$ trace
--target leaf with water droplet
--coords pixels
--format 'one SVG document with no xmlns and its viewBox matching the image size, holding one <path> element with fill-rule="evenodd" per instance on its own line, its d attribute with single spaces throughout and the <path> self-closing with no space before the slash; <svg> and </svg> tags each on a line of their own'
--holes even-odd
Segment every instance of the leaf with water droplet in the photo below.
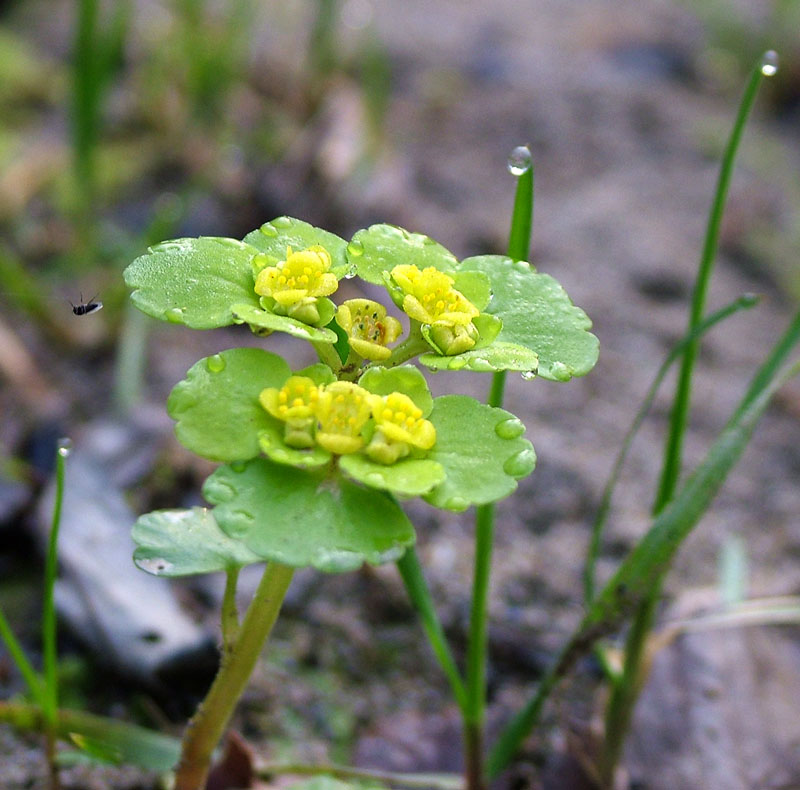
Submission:
<svg viewBox="0 0 800 790">
<path fill-rule="evenodd" d="M 360 454 L 341 456 L 340 468 L 351 478 L 373 488 L 389 491 L 400 497 L 410 497 L 419 496 L 430 491 L 444 481 L 445 475 L 444 469 L 440 463 L 425 458 L 419 459 L 404 459 L 388 465 L 375 462 Z"/>
<path fill-rule="evenodd" d="M 244 473 L 236 474 L 227 466 L 221 466 L 206 482 L 203 495 L 214 505 L 213 515 L 223 531 L 233 534 L 261 559 L 297 567 L 312 566 L 331 572 L 355 569 L 364 562 L 378 564 L 396 559 L 415 539 L 413 527 L 397 503 L 383 492 L 369 489 L 347 480 L 327 478 L 323 470 L 303 471 L 259 458 L 248 462 Z M 236 492 L 230 500 L 217 503 L 215 499 L 215 485 L 222 481 Z M 253 518 L 246 532 L 241 531 L 244 524 L 243 513 Z"/>
<path fill-rule="evenodd" d="M 538 356 L 528 348 L 514 343 L 508 343 L 496 341 L 486 347 L 473 349 L 458 355 L 446 356 L 435 354 L 424 354 L 419 359 L 420 363 L 432 370 L 469 370 L 475 372 L 528 371 L 536 371 L 538 364 Z"/>
<path fill-rule="evenodd" d="M 358 381 L 359 385 L 370 392 L 378 395 L 385 396 L 395 392 L 399 392 L 408 396 L 423 413 L 422 417 L 427 417 L 433 407 L 433 400 L 424 376 L 417 368 L 410 364 L 387 369 L 379 366 L 368 368 Z"/>
<path fill-rule="evenodd" d="M 318 327 L 309 325 L 287 316 L 278 315 L 250 304 L 233 304 L 231 309 L 233 316 L 238 320 L 255 327 L 271 331 L 279 331 L 312 342 L 334 343 L 337 339 L 335 332 L 322 326 Z M 324 323 L 328 323 L 331 319 L 335 310 L 331 301 L 327 299 L 318 300 L 324 308 L 325 314 Z"/>
<path fill-rule="evenodd" d="M 362 253 L 355 255 L 349 254 L 351 263 L 355 266 L 358 276 L 373 284 L 384 284 L 384 273 L 401 264 L 412 264 L 421 269 L 432 267 L 451 274 L 457 269 L 457 260 L 453 254 L 439 243 L 422 234 L 408 232 L 404 229 L 385 224 L 376 224 L 355 234 L 351 243 L 359 243 Z"/>
<path fill-rule="evenodd" d="M 125 282 L 132 290 L 131 299 L 136 307 L 152 317 L 198 329 L 207 329 L 230 325 L 234 322 L 230 305 L 237 303 L 258 304 L 250 261 L 259 250 L 238 240 L 212 237 L 174 239 L 150 248 L 147 253 L 134 260 L 124 271 Z"/>
<path fill-rule="evenodd" d="M 434 407 L 428 419 L 433 423 L 437 434 L 436 443 L 426 458 L 441 463 L 445 473 L 445 480 L 423 498 L 434 506 L 460 512 L 471 505 L 481 505 L 506 497 L 517 488 L 517 479 L 533 470 L 535 455 L 531 443 L 522 437 L 521 423 L 514 415 L 505 410 L 483 404 L 472 398 L 461 395 L 450 395 L 434 399 Z"/>
<path fill-rule="evenodd" d="M 263 561 L 242 543 L 231 538 L 222 531 L 210 511 L 205 508 L 195 507 L 190 509 L 153 511 L 140 517 L 133 526 L 132 537 L 137 547 L 134 554 L 134 563 L 143 570 L 156 575 L 173 577 L 221 571 Z"/>
<path fill-rule="evenodd" d="M 272 220 L 261 228 L 250 233 L 245 237 L 244 241 L 278 261 L 286 260 L 287 246 L 296 252 L 317 245 L 324 247 L 331 257 L 331 271 L 340 279 L 347 273 L 349 266 L 345 252 L 347 245 L 345 240 L 334 234 L 298 219 L 284 216 Z"/>
<path fill-rule="evenodd" d="M 166 408 L 176 422 L 175 430 L 178 440 L 188 449 L 203 457 L 216 461 L 232 461 L 252 458 L 260 453 L 258 435 L 261 430 L 274 429 L 278 422 L 265 411 L 258 401 L 260 392 L 267 387 L 281 387 L 291 374 L 288 364 L 278 355 L 257 348 L 239 348 L 225 351 L 196 363 L 187 373 L 186 379 L 178 383 L 169 395 Z"/>
<path fill-rule="evenodd" d="M 468 271 L 482 271 L 490 278 L 492 285 L 492 297 L 486 311 L 502 319 L 502 328 L 498 336 L 498 341 L 524 346 L 538 355 L 538 373 L 540 377 L 556 381 L 565 381 L 574 376 L 583 376 L 591 370 L 598 358 L 598 340 L 590 331 L 591 321 L 583 310 L 573 304 L 560 284 L 549 275 L 538 273 L 527 263 L 514 261 L 509 257 L 488 255 L 469 258 L 461 262 L 461 269 Z"/>
</svg>

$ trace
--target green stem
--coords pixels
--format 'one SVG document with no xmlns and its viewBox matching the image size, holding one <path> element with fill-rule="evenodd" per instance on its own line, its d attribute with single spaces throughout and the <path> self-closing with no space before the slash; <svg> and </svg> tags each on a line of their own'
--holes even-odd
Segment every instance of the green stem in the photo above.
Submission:
<svg viewBox="0 0 800 790">
<path fill-rule="evenodd" d="M 312 765 L 299 763 L 267 763 L 259 766 L 257 772 L 259 777 L 268 780 L 277 775 L 331 776 L 336 778 L 360 780 L 369 783 L 379 782 L 391 786 L 424 790 L 462 790 L 463 782 L 460 776 L 444 774 L 402 773 L 356 768 L 333 764 Z"/>
<path fill-rule="evenodd" d="M 707 225 L 701 258 L 693 292 L 687 334 L 693 333 L 702 319 L 710 279 L 718 246 L 721 222 L 736 156 L 745 126 L 752 109 L 760 85 L 764 77 L 760 58 L 749 77 L 723 157 Z M 674 493 L 680 473 L 683 440 L 689 416 L 691 391 L 691 381 L 698 350 L 698 341 L 694 340 L 686 349 L 681 366 L 672 409 L 661 477 L 652 512 L 657 515 Z"/>
<path fill-rule="evenodd" d="M 483 750 L 484 744 L 484 725 L 486 701 L 486 669 L 488 646 L 488 608 L 495 511 L 493 502 L 476 507 L 474 570 L 466 674 L 466 707 L 464 721 L 465 764 L 467 789 L 482 790 L 486 785 Z M 525 260 L 528 256 L 533 214 L 533 166 L 518 176 L 509 238 L 508 256 L 516 260 Z M 503 371 L 493 375 L 488 404 L 493 407 L 502 407 L 507 373 Z"/>
<path fill-rule="evenodd" d="M 226 584 L 222 603 L 221 622 L 223 649 L 226 653 L 232 650 L 239 633 L 240 627 L 236 602 L 236 591 L 240 568 L 237 566 L 226 570 Z"/>
<path fill-rule="evenodd" d="M 44 693 L 40 677 L 26 656 L 22 647 L 16 638 L 2 610 L 0 610 L 0 638 L 4 642 L 13 661 L 19 670 L 28 687 L 30 693 L 37 704 L 44 707 Z"/>
<path fill-rule="evenodd" d="M 594 597 L 595 587 L 595 571 L 604 527 L 610 511 L 613 494 L 633 440 L 647 415 L 663 380 L 675 362 L 690 344 L 708 331 L 719 322 L 741 310 L 750 308 L 758 304 L 758 298 L 751 295 L 745 295 L 733 301 L 707 318 L 690 334 L 674 345 L 660 367 L 637 412 L 632 423 L 625 436 L 605 488 L 593 525 L 583 574 L 584 590 L 584 604 L 589 605 Z"/>
<path fill-rule="evenodd" d="M 637 609 L 626 643 L 625 662 L 621 682 L 612 687 L 606 717 L 606 738 L 600 760 L 601 777 L 610 787 L 639 695 L 643 670 L 642 662 L 647 638 L 653 624 L 663 579 L 663 573 L 654 579 L 650 590 Z M 752 70 L 743 94 L 732 130 L 725 148 L 710 212 L 698 271 L 693 291 L 686 336 L 692 336 L 701 324 L 709 285 L 718 246 L 722 218 L 737 153 L 747 120 L 752 110 L 759 87 L 765 75 L 762 57 Z M 653 515 L 659 515 L 674 496 L 679 481 L 682 459 L 682 448 L 690 411 L 692 377 L 698 352 L 699 340 L 695 339 L 687 345 L 681 363 L 665 446 L 663 467 L 653 507 Z"/>
<path fill-rule="evenodd" d="M 335 374 L 342 368 L 342 363 L 337 351 L 331 343 L 312 341 L 311 344 L 315 350 L 321 362 L 327 365 Z"/>
<path fill-rule="evenodd" d="M 59 784 L 58 771 L 55 760 L 56 753 L 58 702 L 57 647 L 56 641 L 57 629 L 54 594 L 58 562 L 57 549 L 64 490 L 65 461 L 70 451 L 71 443 L 69 439 L 60 439 L 56 453 L 56 486 L 45 568 L 43 596 L 42 629 L 43 673 L 44 682 L 43 711 L 45 722 L 46 752 L 50 776 L 50 786 L 52 790 L 58 790 Z"/>
<path fill-rule="evenodd" d="M 294 568 L 270 562 L 266 568 L 260 584 L 243 620 L 239 635 L 229 651 L 223 654 L 220 668 L 208 694 L 189 724 L 183 740 L 181 757 L 176 774 L 175 790 L 202 790 L 209 770 L 212 753 L 224 733 L 236 705 L 245 688 L 265 642 L 276 620 L 294 572 Z"/>
<path fill-rule="evenodd" d="M 396 564 L 410 598 L 415 606 L 422 622 L 423 627 L 433 651 L 449 682 L 455 698 L 463 714 L 466 715 L 466 692 L 463 681 L 451 652 L 441 624 L 437 616 L 430 591 L 427 584 L 415 549 L 412 547 L 407 550 L 403 556 Z"/>
</svg>

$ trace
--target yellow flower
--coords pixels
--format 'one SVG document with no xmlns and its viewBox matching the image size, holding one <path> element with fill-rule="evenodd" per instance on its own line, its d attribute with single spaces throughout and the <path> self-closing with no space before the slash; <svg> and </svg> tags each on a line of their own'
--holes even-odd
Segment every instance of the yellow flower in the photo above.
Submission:
<svg viewBox="0 0 800 790">
<path fill-rule="evenodd" d="M 330 452 L 341 455 L 355 453 L 363 446 L 364 442 L 361 432 L 370 416 L 370 393 L 352 382 L 337 381 L 325 387 L 320 395 L 316 411 L 318 422 L 316 436 L 317 443 Z"/>
<path fill-rule="evenodd" d="M 386 346 L 396 340 L 402 332 L 402 327 L 399 321 L 393 317 L 387 315 L 386 307 L 369 299 L 358 298 L 345 301 L 337 308 L 336 319 L 337 324 L 348 333 L 348 341 L 353 350 L 363 358 L 374 361 L 382 361 L 391 357 L 391 351 Z"/>
<path fill-rule="evenodd" d="M 386 464 L 390 464 L 409 454 L 413 447 L 424 450 L 430 449 L 436 442 L 436 432 L 432 423 L 422 417 L 423 411 L 405 394 L 395 392 L 385 396 L 372 395 L 372 414 L 376 424 L 376 429 L 365 453 L 373 460 Z"/>
<path fill-rule="evenodd" d="M 321 245 L 314 245 L 305 250 L 294 252 L 288 246 L 286 260 L 280 262 L 275 266 L 268 266 L 259 271 L 255 284 L 255 292 L 261 296 L 271 297 L 277 304 L 286 309 L 307 301 L 332 294 L 338 288 L 338 280 L 331 270 L 331 256 Z M 256 266 L 262 260 L 261 256 L 256 256 Z"/>
<path fill-rule="evenodd" d="M 410 317 L 424 324 L 432 324 L 439 323 L 451 326 L 466 326 L 479 314 L 479 310 L 457 290 L 453 287 L 454 281 L 452 277 L 431 267 L 421 270 L 414 265 L 398 265 L 391 270 L 391 278 L 404 292 L 402 308 Z"/>
<path fill-rule="evenodd" d="M 290 446 L 298 448 L 309 448 L 315 445 L 313 432 L 317 406 L 320 396 L 320 389 L 311 378 L 300 376 L 291 376 L 281 388 L 266 388 L 260 393 L 259 400 L 264 409 L 274 417 L 286 423 L 284 441 Z"/>
</svg>

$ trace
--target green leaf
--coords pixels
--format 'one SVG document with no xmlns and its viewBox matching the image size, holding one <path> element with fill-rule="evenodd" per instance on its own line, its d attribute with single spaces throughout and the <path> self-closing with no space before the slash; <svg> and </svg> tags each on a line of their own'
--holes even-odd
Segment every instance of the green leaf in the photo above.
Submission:
<svg viewBox="0 0 800 790">
<path fill-rule="evenodd" d="M 262 561 L 241 542 L 232 539 L 221 530 L 211 512 L 207 508 L 196 507 L 185 510 L 163 510 L 150 512 L 140 517 L 133 526 L 132 537 L 137 546 L 134 555 L 134 562 L 140 569 L 154 575 L 172 577 L 215 572 Z"/>
<path fill-rule="evenodd" d="M 230 306 L 236 303 L 258 304 L 250 261 L 258 250 L 248 244 L 233 239 L 209 237 L 169 240 L 150 248 L 147 253 L 134 260 L 123 272 L 126 285 L 133 290 L 131 297 L 135 306 L 152 317 L 198 329 L 208 329 L 230 325 L 235 321 Z"/>
<path fill-rule="evenodd" d="M 260 447 L 264 454 L 278 463 L 300 468 L 310 468 L 323 466 L 331 460 L 331 453 L 320 446 L 304 449 L 293 448 L 285 443 L 285 422 L 274 420 L 272 424 L 259 432 L 258 438 Z"/>
<path fill-rule="evenodd" d="M 457 271 L 452 274 L 454 281 L 454 287 L 479 310 L 482 311 L 486 308 L 490 301 L 491 295 L 491 284 L 489 278 L 481 272 L 477 271 Z"/>
<path fill-rule="evenodd" d="M 281 387 L 291 374 L 288 364 L 278 355 L 257 348 L 238 348 L 225 351 L 199 361 L 188 371 L 186 379 L 178 383 L 169 395 L 167 409 L 171 417 L 177 421 L 175 429 L 178 440 L 188 449 L 203 457 L 216 461 L 244 460 L 257 456 L 260 452 L 258 434 L 278 422 L 263 409 L 258 400 L 259 393 L 266 387 Z"/>
<path fill-rule="evenodd" d="M 442 463 L 446 476 L 444 482 L 423 498 L 434 506 L 455 511 L 463 511 L 471 505 L 484 504 L 498 500 L 512 493 L 517 488 L 517 481 L 531 472 L 535 465 L 536 457 L 531 443 L 522 437 L 525 427 L 519 419 L 505 410 L 483 404 L 470 397 L 461 395 L 449 395 L 434 399 L 434 407 L 429 419 L 434 424 L 437 434 L 436 443 L 426 458 Z"/>
<path fill-rule="evenodd" d="M 415 539 L 413 527 L 397 503 L 387 495 L 341 479 L 332 479 L 319 472 L 302 471 L 261 459 L 255 459 L 245 463 L 221 467 L 207 479 L 203 491 L 205 498 L 215 506 L 214 515 L 221 528 L 231 537 L 242 542 L 262 559 L 296 567 L 313 566 L 327 572 L 341 572 L 356 569 L 364 563 L 378 564 L 396 560 Z"/>
<path fill-rule="evenodd" d="M 335 332 L 323 327 L 314 327 L 287 316 L 278 315 L 262 309 L 258 305 L 244 304 L 232 304 L 231 313 L 238 322 L 243 322 L 255 327 L 272 331 L 280 331 L 295 337 L 312 342 L 321 342 L 334 343 L 337 339 Z"/>
<path fill-rule="evenodd" d="M 430 353 L 422 355 L 419 359 L 420 363 L 432 370 L 465 370 L 477 372 L 497 372 L 506 370 L 520 371 L 526 374 L 533 373 L 537 370 L 538 362 L 538 356 L 528 348 L 515 344 L 496 341 L 488 346 L 470 350 L 461 354 L 451 356 L 447 356 Z"/>
<path fill-rule="evenodd" d="M 428 492 L 444 481 L 445 471 L 441 464 L 429 459 L 405 459 L 389 465 L 374 462 L 362 454 L 341 456 L 339 464 L 341 469 L 352 478 L 372 488 L 386 490 L 402 497 L 419 496 Z"/>
<path fill-rule="evenodd" d="M 337 380 L 335 375 L 331 369 L 325 363 L 315 363 L 297 371 L 293 375 L 302 376 L 312 379 L 317 386 L 322 386 L 332 383 Z"/>
<path fill-rule="evenodd" d="M 572 304 L 567 294 L 556 280 L 548 275 L 538 273 L 527 263 L 514 261 L 507 256 L 476 256 L 462 261 L 460 268 L 465 271 L 482 271 L 491 278 L 493 296 L 486 311 L 502 318 L 503 324 L 498 340 L 525 346 L 539 355 L 538 376 L 555 381 L 565 381 L 574 376 L 582 376 L 589 372 L 596 362 L 598 355 L 598 340 L 589 330 L 592 324 L 584 311 Z"/>
<path fill-rule="evenodd" d="M 317 245 L 324 247 L 331 257 L 331 271 L 340 279 L 351 272 L 352 267 L 346 256 L 347 243 L 337 235 L 311 225 L 299 219 L 283 216 L 266 223 L 245 237 L 245 242 L 280 261 L 286 260 L 287 247 L 291 247 L 296 252 Z"/>
<path fill-rule="evenodd" d="M 424 234 L 412 233 L 396 226 L 385 224 L 376 224 L 355 234 L 347 249 L 348 258 L 361 279 L 374 284 L 384 285 L 383 273 L 388 272 L 396 266 L 402 264 L 414 264 L 420 269 L 432 267 L 451 274 L 456 270 L 458 263 L 454 255 L 440 244 Z"/>
<path fill-rule="evenodd" d="M 430 413 L 433 406 L 433 400 L 424 376 L 417 368 L 411 365 L 405 365 L 387 369 L 379 366 L 368 368 L 361 377 L 358 382 L 361 387 L 377 395 L 385 396 L 395 392 L 400 392 L 408 396 L 423 413 L 423 417 L 427 417 Z"/>
</svg>

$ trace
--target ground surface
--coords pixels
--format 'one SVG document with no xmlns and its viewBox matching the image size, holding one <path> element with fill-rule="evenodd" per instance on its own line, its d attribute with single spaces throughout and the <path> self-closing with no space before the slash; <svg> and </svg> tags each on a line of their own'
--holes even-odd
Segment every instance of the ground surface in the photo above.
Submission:
<svg viewBox="0 0 800 790">
<path fill-rule="evenodd" d="M 510 378 L 505 406 L 525 420 L 540 465 L 515 496 L 499 505 L 495 571 L 491 600 L 492 722 L 500 720 L 522 702 L 551 655 L 580 618 L 580 573 L 591 517 L 624 432 L 670 344 L 681 335 L 721 150 L 739 96 L 707 81 L 701 69 L 710 36 L 688 10 L 669 2 L 511 2 L 374 3 L 372 17 L 393 67 L 393 87 L 379 159 L 366 178 L 347 175 L 354 88 L 341 80 L 332 89 L 332 99 L 292 158 L 255 175 L 267 204 L 345 235 L 373 221 L 389 221 L 433 236 L 460 256 L 503 251 L 514 185 L 504 163 L 514 145 L 529 144 L 536 166 L 536 203 L 532 263 L 557 278 L 592 319 L 601 345 L 600 362 L 586 379 L 563 384 Z M 457 717 L 432 657 L 420 637 L 393 566 L 335 578 L 301 573 L 270 652 L 245 700 L 239 724 L 251 741 L 280 755 L 301 741 L 301 758 L 353 759 L 360 764 L 402 770 L 457 770 Z M 800 784 L 799 659 L 797 631 L 760 628 L 727 636 L 682 635 L 656 658 L 653 680 L 629 754 L 629 775 L 639 788 L 778 788 Z M 705 341 L 686 449 L 687 466 L 698 461 L 731 412 L 752 372 L 782 330 L 792 311 L 791 237 L 800 210 L 790 184 L 800 170 L 798 128 L 761 108 L 748 129 L 730 203 L 709 304 L 715 308 L 750 290 L 765 295 L 759 307 L 726 323 Z M 720 552 L 735 537 L 746 547 L 750 595 L 771 596 L 800 593 L 800 490 L 797 486 L 800 388 L 790 385 L 771 410 L 713 508 L 682 550 L 666 590 L 683 614 L 715 605 Z M 419 529 L 419 550 L 447 630 L 460 654 L 470 599 L 471 520 L 410 505 Z M 647 526 L 670 388 L 668 384 L 635 444 L 615 502 L 600 567 L 606 575 Z M 198 356 L 239 344 L 241 334 L 196 334 L 164 326 L 149 370 L 150 398 L 157 404 Z M 546 718 L 562 728 L 532 744 L 514 778 L 527 786 L 565 787 L 555 768 L 534 768 L 545 751 L 564 748 L 564 733 L 598 710 L 569 690 Z M 489 378 L 473 374 L 432 380 L 433 389 L 485 394 Z M 263 34 L 285 64 L 288 40 L 302 28 L 288 11 L 281 23 Z M 3 786 L 30 787 L 21 741 L 3 739 L 0 754 L 13 754 L 18 770 Z M 758 257 L 752 241 L 762 227 L 773 227 L 774 257 Z M 237 235 L 215 214 L 197 233 Z M 311 167 L 318 189 L 305 192 L 300 185 Z M 136 787 L 146 780 L 118 778 L 115 787 Z"/>
</svg>

